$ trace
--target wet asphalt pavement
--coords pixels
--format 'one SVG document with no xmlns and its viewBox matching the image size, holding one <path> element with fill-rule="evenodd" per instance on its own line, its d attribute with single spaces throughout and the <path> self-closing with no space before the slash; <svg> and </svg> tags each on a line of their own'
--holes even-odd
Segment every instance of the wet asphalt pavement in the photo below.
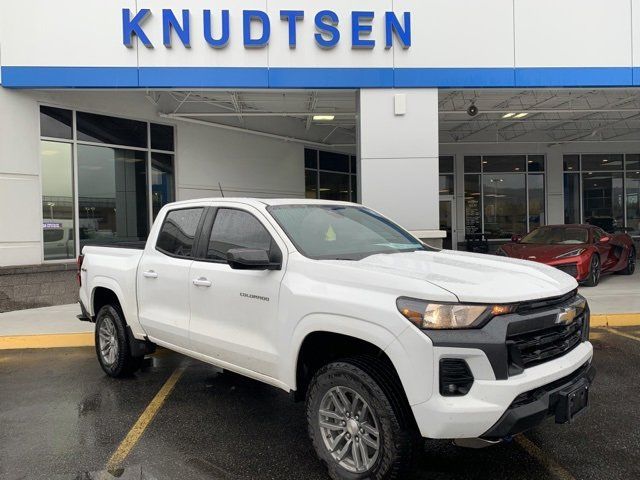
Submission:
<svg viewBox="0 0 640 480">
<path fill-rule="evenodd" d="M 295 403 L 282 391 L 230 373 L 221 373 L 212 367 L 162 349 L 144 370 L 128 380 L 113 380 L 101 372 L 92 348 L 0 351 L 0 479 L 105 479 L 109 478 L 136 479 L 323 479 L 327 478 L 308 441 L 302 403 Z M 442 441 L 428 441 L 414 471 L 414 479 L 535 479 L 539 478 L 614 479 L 640 479 L 640 342 L 603 330 L 593 329 L 592 340 L 596 349 L 595 364 L 598 372 L 591 396 L 591 411 L 571 425 L 555 425 L 552 420 L 526 434 L 543 453 L 543 458 L 535 457 L 516 442 L 478 450 L 463 449 Z M 188 367 L 166 402 L 123 463 L 124 468 L 110 473 L 104 471 L 107 461 L 172 372 L 181 364 Z M 619 328 L 624 332 L 640 337 L 640 328 Z"/>
</svg>

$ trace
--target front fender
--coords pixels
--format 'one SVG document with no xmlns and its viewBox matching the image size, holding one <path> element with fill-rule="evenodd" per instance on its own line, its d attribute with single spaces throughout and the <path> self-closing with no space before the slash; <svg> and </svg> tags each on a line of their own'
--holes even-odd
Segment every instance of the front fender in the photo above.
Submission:
<svg viewBox="0 0 640 480">
<path fill-rule="evenodd" d="M 296 372 L 298 359 L 302 344 L 307 336 L 313 333 L 320 332 L 332 333 L 349 336 L 369 343 L 383 350 L 395 340 L 395 336 L 388 330 L 375 323 L 362 319 L 332 314 L 315 313 L 305 316 L 296 326 L 291 337 L 288 354 L 284 358 L 289 359 L 284 366 L 283 380 L 295 390 L 296 386 Z"/>
</svg>

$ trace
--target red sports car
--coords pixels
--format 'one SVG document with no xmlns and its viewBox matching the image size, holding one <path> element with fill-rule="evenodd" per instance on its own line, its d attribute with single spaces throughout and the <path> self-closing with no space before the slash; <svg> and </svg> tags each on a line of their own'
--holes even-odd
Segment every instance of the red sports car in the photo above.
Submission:
<svg viewBox="0 0 640 480">
<path fill-rule="evenodd" d="M 614 272 L 630 275 L 635 272 L 636 252 L 632 238 L 626 234 L 609 234 L 597 226 L 589 225 L 556 225 L 537 228 L 522 238 L 514 236 L 511 242 L 500 247 L 498 254 L 503 256 L 540 262 L 555 267 L 576 278 L 578 282 L 588 286 L 597 286 L 602 274 Z"/>
</svg>

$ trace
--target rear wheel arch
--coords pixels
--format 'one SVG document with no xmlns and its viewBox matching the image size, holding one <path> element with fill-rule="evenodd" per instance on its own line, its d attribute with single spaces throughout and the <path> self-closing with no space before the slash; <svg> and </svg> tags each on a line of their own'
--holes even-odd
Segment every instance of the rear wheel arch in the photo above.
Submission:
<svg viewBox="0 0 640 480">
<path fill-rule="evenodd" d="M 126 319 L 122 313 L 123 310 L 122 305 L 118 296 L 113 290 L 107 287 L 100 286 L 93 288 L 92 297 L 92 311 L 95 318 L 102 307 L 106 305 L 110 305 L 119 310 L 123 316 L 123 319 L 126 324 Z"/>
</svg>

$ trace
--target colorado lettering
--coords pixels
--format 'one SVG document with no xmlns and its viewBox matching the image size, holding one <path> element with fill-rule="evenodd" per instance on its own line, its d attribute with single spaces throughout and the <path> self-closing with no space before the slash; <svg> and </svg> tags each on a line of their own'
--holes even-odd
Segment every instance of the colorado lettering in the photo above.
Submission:
<svg viewBox="0 0 640 480">
<path fill-rule="evenodd" d="M 229 10 L 214 12 L 207 10 L 201 11 L 202 31 L 195 33 L 191 10 L 185 9 L 181 10 L 163 9 L 158 15 L 162 25 L 162 44 L 167 48 L 171 48 L 177 43 L 189 49 L 195 36 L 201 36 L 208 45 L 217 49 L 226 47 L 234 35 L 241 39 L 245 48 L 265 48 L 271 39 L 272 23 L 281 22 L 286 24 L 288 35 L 288 47 L 294 50 L 297 46 L 299 25 L 306 21 L 312 22 L 315 28 L 314 39 L 316 44 L 323 49 L 334 49 L 343 38 L 350 39 L 352 49 L 374 49 L 377 45 L 373 36 L 376 17 L 374 11 L 352 11 L 347 19 L 341 19 L 337 13 L 331 10 L 322 10 L 314 13 L 308 18 L 304 10 L 280 10 L 278 18 L 273 19 L 266 12 L 259 10 L 244 10 L 236 13 L 242 15 L 242 32 L 232 32 L 230 25 L 231 14 Z M 154 48 L 154 44 L 143 29 L 154 15 L 150 9 L 142 9 L 135 13 L 126 8 L 122 10 L 122 44 L 131 49 L 136 36 L 146 48 Z M 391 49 L 396 40 L 405 50 L 411 46 L 411 12 L 405 12 L 401 14 L 387 10 L 382 19 L 385 35 L 385 49 Z M 348 24 L 349 35 L 340 35 L 345 28 L 343 24 Z"/>
</svg>

